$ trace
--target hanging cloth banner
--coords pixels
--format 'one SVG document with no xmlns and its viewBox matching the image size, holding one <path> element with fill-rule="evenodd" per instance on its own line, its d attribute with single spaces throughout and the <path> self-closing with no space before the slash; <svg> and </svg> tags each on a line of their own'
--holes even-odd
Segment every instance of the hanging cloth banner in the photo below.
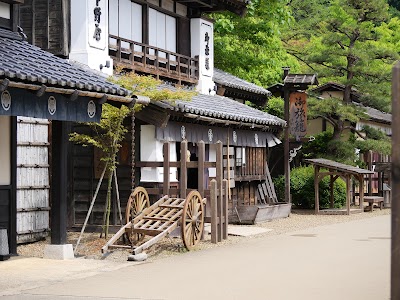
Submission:
<svg viewBox="0 0 400 300">
<path fill-rule="evenodd" d="M 304 137 L 307 132 L 307 94 L 303 92 L 295 92 L 290 94 L 289 100 L 290 104 L 289 113 L 290 111 L 290 124 L 289 133 L 293 135 L 297 138 Z"/>
</svg>

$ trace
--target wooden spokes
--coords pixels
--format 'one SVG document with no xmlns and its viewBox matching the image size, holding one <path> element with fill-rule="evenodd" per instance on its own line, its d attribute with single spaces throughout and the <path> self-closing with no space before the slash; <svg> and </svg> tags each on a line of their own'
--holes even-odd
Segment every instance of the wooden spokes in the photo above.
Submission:
<svg viewBox="0 0 400 300">
<path fill-rule="evenodd" d="M 204 227 L 204 207 L 202 199 L 200 193 L 197 191 L 191 191 L 186 198 L 185 203 L 183 209 L 182 216 L 181 233 L 183 242 L 185 246 L 190 251 L 201 239 Z"/>
<path fill-rule="evenodd" d="M 148 194 L 144 187 L 136 187 L 129 197 L 126 208 L 126 223 L 128 223 L 132 220 L 138 215 L 146 208 L 150 206 L 150 203 Z"/>
</svg>

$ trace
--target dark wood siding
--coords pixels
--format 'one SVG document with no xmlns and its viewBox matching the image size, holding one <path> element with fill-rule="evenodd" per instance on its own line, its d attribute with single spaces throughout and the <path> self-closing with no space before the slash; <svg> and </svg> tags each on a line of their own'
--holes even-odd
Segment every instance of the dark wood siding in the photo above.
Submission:
<svg viewBox="0 0 400 300">
<path fill-rule="evenodd" d="M 187 56 L 191 56 L 191 52 L 190 25 L 190 19 L 182 18 L 177 18 L 177 39 L 178 43 L 177 48 L 179 54 L 182 54 Z"/>
<path fill-rule="evenodd" d="M 98 183 L 99 178 L 103 169 L 102 165 L 96 172 L 94 167 L 98 166 L 98 162 L 95 162 L 95 155 L 93 147 L 84 147 L 80 145 L 71 144 L 72 154 L 70 161 L 71 174 L 69 179 L 70 195 L 68 227 L 79 226 L 83 224 Z M 122 143 L 122 147 L 119 152 L 118 159 L 117 173 L 123 220 L 125 224 L 125 208 L 131 189 L 131 133 L 127 132 L 127 137 Z M 102 225 L 107 189 L 107 179 L 105 178 L 102 183 L 91 214 L 88 223 L 90 225 Z M 112 194 L 112 199 L 110 223 L 118 226 L 119 222 L 118 212 L 116 204 L 116 195 L 115 188 Z M 90 134 L 90 128 L 83 125 L 76 124 L 71 131 L 81 133 Z M 128 117 L 126 127 L 130 128 Z"/>
<path fill-rule="evenodd" d="M 24 4 L 20 6 L 20 23 L 25 33 L 28 37 L 28 41 L 34 45 L 39 47 L 56 55 L 65 56 L 69 55 L 69 25 L 70 5 L 68 0 L 26 0 Z"/>
</svg>

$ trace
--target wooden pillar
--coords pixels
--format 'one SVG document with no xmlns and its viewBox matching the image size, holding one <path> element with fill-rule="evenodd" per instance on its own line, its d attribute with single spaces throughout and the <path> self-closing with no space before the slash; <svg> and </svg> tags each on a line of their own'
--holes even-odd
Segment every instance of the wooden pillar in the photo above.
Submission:
<svg viewBox="0 0 400 300">
<path fill-rule="evenodd" d="M 186 140 L 181 142 L 181 154 L 180 163 L 181 161 L 180 168 L 180 197 L 182 198 L 186 198 L 187 188 L 187 153 L 188 147 L 187 142 Z"/>
<path fill-rule="evenodd" d="M 400 62 L 397 62 L 393 68 L 392 87 L 392 111 L 393 115 L 392 120 L 392 166 L 391 170 L 392 178 L 392 196 L 391 213 L 392 211 L 391 234 L 392 239 L 391 250 L 391 299 L 400 299 L 400 284 L 399 286 L 400 278 L 400 147 L 398 146 L 400 143 L 400 68 Z"/>
<path fill-rule="evenodd" d="M 52 169 L 51 192 L 51 244 L 65 244 L 67 240 L 67 183 L 67 156 L 69 127 L 67 122 L 52 120 Z"/>
<path fill-rule="evenodd" d="M 284 129 L 284 163 L 285 185 L 285 202 L 290 203 L 291 199 L 290 198 L 290 170 L 289 153 L 290 149 L 289 136 L 289 95 L 290 93 L 287 87 L 284 87 L 284 118 L 287 123 L 286 127 Z"/>
<path fill-rule="evenodd" d="M 362 175 L 359 175 L 359 205 L 362 212 L 364 211 L 364 203 L 363 205 L 364 199 L 364 175 L 360 174 Z"/>
<path fill-rule="evenodd" d="M 223 214 L 222 225 L 223 229 L 222 230 L 222 237 L 223 239 L 227 239 L 228 237 L 228 212 L 228 206 L 229 188 L 228 179 L 223 179 L 223 192 L 224 190 L 222 201 L 222 216 Z"/>
<path fill-rule="evenodd" d="M 211 221 L 211 243 L 217 244 L 218 240 L 218 232 L 217 227 L 218 229 L 217 222 L 218 224 L 217 204 L 218 193 L 217 186 L 217 181 L 213 178 L 210 183 L 210 193 Z"/>
<path fill-rule="evenodd" d="M 373 154 L 371 150 L 369 150 L 368 153 L 368 170 L 372 171 L 372 166 Z M 368 195 L 372 195 L 372 174 L 368 174 Z"/>
<path fill-rule="evenodd" d="M 11 124 L 10 128 L 11 132 L 10 136 L 11 140 L 10 142 L 11 160 L 11 177 L 10 202 L 10 216 L 8 237 L 9 251 L 10 254 L 17 254 L 17 203 L 16 190 L 17 182 L 16 178 L 17 164 L 17 117 L 11 117 L 10 120 Z"/>
<path fill-rule="evenodd" d="M 330 208 L 334 209 L 334 180 L 333 175 L 330 175 Z"/>
<path fill-rule="evenodd" d="M 217 208 L 219 221 L 218 232 L 218 242 L 222 241 L 223 232 L 222 228 L 223 228 L 222 224 L 223 216 L 223 210 L 222 206 L 223 192 L 222 182 L 223 178 L 223 153 L 222 151 L 223 145 L 221 141 L 216 142 L 216 173 L 217 183 L 218 195 Z"/>
<path fill-rule="evenodd" d="M 351 179 L 351 175 L 347 174 L 345 175 L 346 181 L 346 203 L 347 215 L 350 215 L 350 191 Z"/>
<path fill-rule="evenodd" d="M 315 198 L 315 213 L 318 214 L 319 214 L 319 175 L 318 177 L 319 169 L 320 167 L 316 165 L 314 167 L 314 180 Z"/>
<path fill-rule="evenodd" d="M 170 191 L 169 193 L 170 187 L 170 146 L 169 142 L 165 142 L 163 145 L 163 155 L 164 159 L 163 168 L 163 195 L 170 195 Z"/>
<path fill-rule="evenodd" d="M 205 145 L 204 141 L 199 141 L 198 144 L 198 190 L 201 196 L 204 197 L 205 181 L 205 177 L 204 179 L 205 173 L 204 175 L 205 157 Z"/>
</svg>

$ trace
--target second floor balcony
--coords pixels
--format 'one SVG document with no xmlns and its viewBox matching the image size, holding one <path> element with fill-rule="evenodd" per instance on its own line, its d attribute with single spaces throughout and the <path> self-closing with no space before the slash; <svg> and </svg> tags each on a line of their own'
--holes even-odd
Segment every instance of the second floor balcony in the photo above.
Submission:
<svg viewBox="0 0 400 300">
<path fill-rule="evenodd" d="M 198 58 L 194 58 L 165 50 L 152 46 L 116 36 L 111 34 L 109 37 L 109 55 L 114 59 L 114 65 L 143 74 L 150 74 L 164 80 L 173 81 L 179 84 L 197 84 L 199 71 L 198 64 Z"/>
</svg>

